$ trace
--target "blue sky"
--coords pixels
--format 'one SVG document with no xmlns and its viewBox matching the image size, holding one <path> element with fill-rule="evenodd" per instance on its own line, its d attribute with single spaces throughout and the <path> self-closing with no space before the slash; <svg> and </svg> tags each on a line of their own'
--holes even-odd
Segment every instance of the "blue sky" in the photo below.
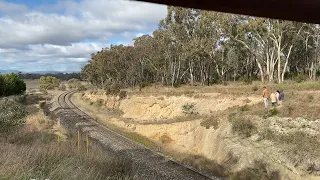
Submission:
<svg viewBox="0 0 320 180">
<path fill-rule="evenodd" d="M 165 17 L 166 13 L 166 6 L 145 3 L 120 0 L 32 0 L 28 1 L 22 0 L 0 0 L 0 70 L 17 70 L 25 72 L 42 71 L 79 71 L 83 65 L 85 65 L 90 58 L 90 54 L 100 50 L 112 44 L 133 44 L 132 39 L 143 34 L 149 34 L 156 29 L 159 21 Z"/>
</svg>

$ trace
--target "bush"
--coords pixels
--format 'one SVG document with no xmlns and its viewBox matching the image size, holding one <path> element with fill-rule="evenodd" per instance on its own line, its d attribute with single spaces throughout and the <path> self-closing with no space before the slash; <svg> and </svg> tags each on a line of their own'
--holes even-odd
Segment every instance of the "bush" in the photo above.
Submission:
<svg viewBox="0 0 320 180">
<path fill-rule="evenodd" d="M 25 108 L 19 103 L 13 100 L 6 98 L 5 98 L 0 101 L 0 134 L 7 134 L 11 132 L 25 123 L 24 119 L 23 119 L 27 114 L 27 112 Z"/>
<path fill-rule="evenodd" d="M 121 87 L 120 85 L 116 84 L 110 84 L 112 85 L 108 85 L 105 87 L 106 95 L 118 95 L 120 93 Z"/>
<path fill-rule="evenodd" d="M 233 180 L 259 180 L 257 179 L 264 180 L 279 180 L 281 179 L 278 171 L 268 171 L 266 164 L 260 161 L 255 161 L 253 167 L 243 169 L 231 175 L 230 179 Z"/>
<path fill-rule="evenodd" d="M 257 132 L 257 128 L 250 120 L 246 119 L 242 116 L 230 116 L 230 119 L 229 119 L 232 125 L 232 130 L 239 135 L 245 137 L 249 137 L 253 134 Z"/>
<path fill-rule="evenodd" d="M 259 90 L 258 86 L 254 85 L 252 88 L 253 91 L 255 92 Z"/>
<path fill-rule="evenodd" d="M 238 79 L 240 80 L 238 81 L 241 81 L 248 85 L 252 84 L 253 80 L 253 78 L 249 77 L 242 77 Z"/>
<path fill-rule="evenodd" d="M 195 109 L 195 103 L 187 104 L 189 103 L 186 104 L 182 106 L 182 111 L 185 115 L 196 114 L 197 114 L 197 113 Z"/>
<path fill-rule="evenodd" d="M 67 84 L 68 84 L 69 89 L 76 89 L 78 91 L 85 91 L 86 89 L 84 85 L 82 84 L 81 84 L 80 80 L 74 78 L 69 80 L 68 80 Z"/>
<path fill-rule="evenodd" d="M 80 84 L 77 88 L 78 91 L 85 91 L 86 89 L 84 85 Z"/>
<path fill-rule="evenodd" d="M 298 83 L 300 83 L 307 80 L 308 78 L 306 75 L 300 74 L 298 75 L 295 77 L 294 76 L 294 80 Z"/>
<path fill-rule="evenodd" d="M 60 80 L 55 77 L 49 76 L 41 76 L 41 77 L 39 81 L 39 89 L 43 91 L 44 90 L 51 90 L 59 87 L 60 85 Z"/>
<path fill-rule="evenodd" d="M 272 108 L 267 111 L 266 112 L 263 117 L 266 118 L 274 116 L 278 114 L 279 112 L 276 108 Z"/>
<path fill-rule="evenodd" d="M 119 96 L 120 99 L 125 99 L 127 96 L 127 91 L 120 91 Z"/>
<path fill-rule="evenodd" d="M 61 86 L 60 84 L 59 90 L 64 91 L 66 90 L 66 87 L 63 83 Z"/>
<path fill-rule="evenodd" d="M 103 99 L 99 99 L 95 102 L 96 106 L 100 107 L 104 105 L 104 100 Z"/>
<path fill-rule="evenodd" d="M 10 73 L 12 74 L 0 75 L 0 96 L 5 96 L 16 95 L 24 93 L 26 89 L 26 85 L 24 81 L 21 79 L 20 78 L 18 74 Z"/>
<path fill-rule="evenodd" d="M 249 111 L 249 106 L 247 105 L 242 106 L 240 107 L 240 111 Z"/>
</svg>

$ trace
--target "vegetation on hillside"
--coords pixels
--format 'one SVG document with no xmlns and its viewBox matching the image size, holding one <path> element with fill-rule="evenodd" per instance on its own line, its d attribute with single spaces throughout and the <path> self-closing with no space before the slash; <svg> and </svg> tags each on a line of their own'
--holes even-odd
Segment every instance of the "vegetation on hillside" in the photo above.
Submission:
<svg viewBox="0 0 320 180">
<path fill-rule="evenodd" d="M 67 84 L 68 84 L 69 89 L 74 89 L 79 91 L 83 91 L 86 90 L 85 86 L 81 83 L 79 79 L 71 78 L 73 79 L 68 80 Z"/>
<path fill-rule="evenodd" d="M 130 163 L 119 158 L 108 155 L 97 145 L 93 142 L 90 142 L 89 153 L 85 153 L 85 147 L 81 146 L 80 152 L 78 151 L 77 144 L 77 140 L 66 136 L 66 130 L 58 123 L 53 119 L 43 113 L 44 112 L 35 106 L 41 102 L 42 97 L 35 95 L 29 95 L 22 105 L 18 97 L 11 96 L 0 100 L 0 180 L 19 180 L 42 179 L 68 179 L 73 180 L 84 179 L 129 179 L 130 175 Z M 60 137 L 58 141 L 57 135 Z M 29 114 L 27 116 L 27 109 Z"/>
<path fill-rule="evenodd" d="M 229 80 L 240 80 L 249 84 L 255 79 L 265 81 L 282 83 L 286 79 L 291 79 L 300 82 L 307 79 L 316 80 L 319 74 L 319 49 L 320 29 L 318 25 L 246 16 L 177 7 L 168 7 L 167 17 L 159 22 L 159 28 L 154 31 L 152 35 L 144 35 L 134 39 L 134 46 L 112 45 L 94 54 L 88 64 L 83 69 L 82 74 L 90 82 L 102 88 L 111 84 L 115 84 L 126 87 L 137 86 L 143 87 L 151 83 L 160 83 L 175 86 L 182 84 L 194 84 L 208 85 Z"/>
</svg>

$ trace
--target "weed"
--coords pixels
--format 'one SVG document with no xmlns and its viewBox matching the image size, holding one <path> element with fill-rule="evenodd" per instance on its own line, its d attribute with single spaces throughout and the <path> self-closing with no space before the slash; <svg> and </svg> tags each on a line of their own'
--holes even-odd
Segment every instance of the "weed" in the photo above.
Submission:
<svg viewBox="0 0 320 180">
<path fill-rule="evenodd" d="M 182 106 L 182 111 L 185 115 L 196 114 L 197 114 L 196 110 L 195 109 L 195 103 L 191 103 L 191 104 L 188 103 Z"/>
<path fill-rule="evenodd" d="M 243 82 L 247 85 L 248 85 L 252 84 L 253 80 L 251 77 L 242 77 L 238 80 Z"/>
<path fill-rule="evenodd" d="M 265 163 L 263 163 L 260 161 L 255 161 L 254 165 L 255 166 L 251 168 L 247 168 L 233 174 L 232 173 L 230 179 L 233 180 L 256 180 L 260 179 L 267 180 L 281 180 L 279 172 L 269 172 L 267 168 Z"/>
<path fill-rule="evenodd" d="M 297 83 L 301 83 L 307 80 L 308 77 L 306 75 L 300 74 L 299 75 L 294 78 L 294 79 Z"/>
<path fill-rule="evenodd" d="M 314 96 L 313 96 L 310 94 L 307 95 L 308 102 L 312 102 L 314 100 Z"/>
<path fill-rule="evenodd" d="M 95 105 L 98 107 L 100 107 L 104 105 L 104 100 L 102 99 L 98 99 L 97 101 L 96 99 Z"/>
<path fill-rule="evenodd" d="M 255 92 L 259 90 L 258 86 L 254 85 L 252 88 L 252 92 L 253 91 Z"/>
<path fill-rule="evenodd" d="M 135 141 L 136 142 L 137 142 L 146 146 L 147 147 L 153 148 L 156 147 L 155 143 L 154 143 L 145 137 L 142 136 L 136 133 L 133 133 L 125 132 L 124 135 L 129 138 Z"/>
<path fill-rule="evenodd" d="M 127 96 L 127 91 L 120 91 L 119 96 L 120 100 L 125 99 Z"/>
<path fill-rule="evenodd" d="M 241 136 L 245 137 L 249 137 L 253 134 L 257 132 L 257 128 L 250 120 L 246 119 L 242 116 L 231 116 L 231 119 L 229 119 L 232 125 L 232 129 L 233 131 Z"/>
<path fill-rule="evenodd" d="M 63 84 L 61 85 L 60 85 L 58 89 L 61 91 L 65 91 L 66 90 L 66 86 Z"/>
<path fill-rule="evenodd" d="M 240 107 L 240 111 L 244 111 L 243 112 L 245 111 L 249 111 L 250 110 L 248 105 L 245 105 Z"/>
<path fill-rule="evenodd" d="M 265 117 L 265 119 L 276 115 L 280 112 L 276 109 L 278 108 L 272 108 L 268 110 L 267 110 L 263 116 L 264 119 Z"/>
<path fill-rule="evenodd" d="M 160 141 L 164 144 L 168 144 L 173 141 L 174 141 L 169 135 L 165 134 L 160 137 Z"/>
<path fill-rule="evenodd" d="M 320 142 L 318 141 L 318 137 L 312 137 L 305 133 L 300 131 L 296 131 L 291 133 L 285 134 L 281 133 L 277 133 L 273 131 L 268 128 L 267 128 L 262 131 L 258 134 L 263 138 L 281 144 L 287 153 L 289 153 L 288 155 L 293 163 L 300 164 L 304 164 L 308 166 L 310 166 L 311 169 L 309 169 L 310 173 L 316 172 L 316 170 L 312 170 L 312 162 L 318 157 L 320 156 L 319 151 L 320 146 Z"/>
<path fill-rule="evenodd" d="M 204 121 L 201 122 L 200 125 L 206 127 L 206 129 L 210 129 L 208 128 L 213 127 L 214 129 L 218 129 L 220 124 L 220 121 L 218 113 L 217 115 L 213 115 L 205 118 Z"/>
<path fill-rule="evenodd" d="M 77 91 L 86 91 L 86 87 L 84 85 L 80 84 L 79 84 L 77 88 Z"/>
</svg>

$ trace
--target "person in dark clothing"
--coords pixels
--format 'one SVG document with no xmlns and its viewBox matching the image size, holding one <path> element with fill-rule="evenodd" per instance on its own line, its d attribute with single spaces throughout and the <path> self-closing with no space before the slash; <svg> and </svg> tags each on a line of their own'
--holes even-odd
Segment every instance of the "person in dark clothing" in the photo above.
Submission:
<svg viewBox="0 0 320 180">
<path fill-rule="evenodd" d="M 283 90 L 280 90 L 279 97 L 279 104 L 283 104 L 282 103 L 284 100 L 284 94 Z"/>
</svg>

